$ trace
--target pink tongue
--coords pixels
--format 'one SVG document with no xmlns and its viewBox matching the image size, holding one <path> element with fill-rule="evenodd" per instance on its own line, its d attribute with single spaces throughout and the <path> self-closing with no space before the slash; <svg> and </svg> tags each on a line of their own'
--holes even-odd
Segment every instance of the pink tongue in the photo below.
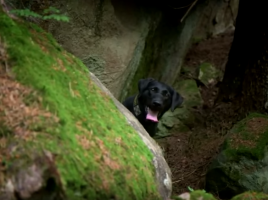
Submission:
<svg viewBox="0 0 268 200">
<path fill-rule="evenodd" d="M 148 112 L 146 118 L 148 120 L 155 121 L 153 122 L 158 122 L 157 115 L 158 117 L 158 112 L 155 112 L 151 111 L 148 107 Z"/>
</svg>

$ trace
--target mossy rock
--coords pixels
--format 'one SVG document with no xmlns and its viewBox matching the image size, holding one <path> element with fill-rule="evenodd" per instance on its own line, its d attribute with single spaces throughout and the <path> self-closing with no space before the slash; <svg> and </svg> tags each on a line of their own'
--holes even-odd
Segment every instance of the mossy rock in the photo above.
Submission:
<svg viewBox="0 0 268 200">
<path fill-rule="evenodd" d="M 194 73 L 193 72 L 193 71 L 190 67 L 186 66 L 182 66 L 181 70 L 181 74 L 183 75 L 190 76 L 193 74 L 196 74 Z"/>
<path fill-rule="evenodd" d="M 208 63 L 202 63 L 199 67 L 199 71 L 198 78 L 203 84 L 207 85 L 212 82 L 216 80 L 217 78 L 222 76 L 221 72 L 215 68 L 212 64 Z"/>
<path fill-rule="evenodd" d="M 268 195 L 267 194 L 254 192 L 249 191 L 244 193 L 243 193 L 236 196 L 231 199 L 232 200 L 266 200 L 268 199 Z"/>
<path fill-rule="evenodd" d="M 223 198 L 229 198 L 249 190 L 259 192 L 268 193 L 268 153 L 267 149 L 268 139 L 268 115 L 253 113 L 246 118 L 240 121 L 234 126 L 224 144 L 220 153 L 212 163 L 206 175 L 206 190 L 210 192 L 216 193 Z"/>
<path fill-rule="evenodd" d="M 187 107 L 185 104 L 184 106 L 180 108 L 175 110 L 174 113 L 174 117 L 178 118 L 183 124 L 184 125 L 188 127 L 188 128 L 192 128 L 194 126 L 195 120 L 195 116 L 193 112 L 188 108 Z"/>
<path fill-rule="evenodd" d="M 174 200 L 216 200 L 216 199 L 213 195 L 208 193 L 203 190 L 196 190 L 194 191 L 193 191 L 189 193 L 184 193 L 180 195 L 179 196 L 174 198 Z"/>
<path fill-rule="evenodd" d="M 178 82 L 177 82 L 174 88 L 178 91 L 180 92 L 180 93 L 183 97 L 185 99 L 182 106 L 178 108 L 175 109 L 174 112 L 169 111 L 164 114 L 160 121 L 157 135 L 166 135 L 174 128 L 179 131 L 189 131 L 189 129 L 193 127 L 195 122 L 195 115 L 191 110 L 192 107 L 196 107 L 202 105 L 203 101 L 198 87 L 195 81 L 193 80 L 183 80 Z"/>
<path fill-rule="evenodd" d="M 51 35 L 46 33 L 35 25 L 13 20 L 0 9 L 0 95 L 0 142 L 0 159 L 2 163 L 0 175 L 0 199 L 15 199 L 14 193 L 22 199 L 68 199 L 72 200 L 93 199 L 138 199 L 142 200 L 149 199 L 162 199 L 156 180 L 157 173 L 153 164 L 155 149 L 149 149 L 140 136 L 117 108 L 113 100 L 90 79 L 88 70 L 81 61 L 65 51 L 57 44 Z M 170 184 L 165 179 L 163 184 Z"/>
<path fill-rule="evenodd" d="M 185 100 L 183 104 L 184 106 L 189 108 L 197 106 L 202 105 L 203 101 L 198 87 L 195 80 L 188 79 L 186 80 L 182 80 L 176 83 L 175 87 L 174 88 L 178 91 L 179 91 L 181 95 L 185 98 Z"/>
<path fill-rule="evenodd" d="M 180 108 L 178 108 L 173 112 L 169 111 L 165 113 L 161 119 L 158 124 L 156 137 L 164 137 L 170 135 L 170 132 L 176 131 L 181 132 L 187 132 L 191 129 L 188 128 L 191 127 L 194 125 L 195 117 L 193 113 L 188 109 L 184 106 Z"/>
<path fill-rule="evenodd" d="M 157 126 L 157 132 L 155 136 L 153 137 L 158 138 L 160 138 L 165 137 L 170 135 L 169 129 L 170 131 L 170 129 L 166 127 L 163 123 L 164 122 L 159 121 L 158 125 Z"/>
<path fill-rule="evenodd" d="M 197 190 L 190 193 L 191 194 L 191 198 L 189 199 L 194 200 L 202 200 L 200 199 L 205 200 L 216 200 L 216 199 L 213 195 L 206 192 L 202 190 Z"/>
<path fill-rule="evenodd" d="M 173 197 L 173 200 L 216 200 L 216 199 L 212 194 L 208 193 L 203 190 L 196 190 L 189 193 L 187 192 L 180 195 L 176 197 Z M 263 193 L 259 193 L 252 191 L 248 191 L 231 198 L 231 200 L 267 200 L 268 198 L 268 194 Z"/>
</svg>

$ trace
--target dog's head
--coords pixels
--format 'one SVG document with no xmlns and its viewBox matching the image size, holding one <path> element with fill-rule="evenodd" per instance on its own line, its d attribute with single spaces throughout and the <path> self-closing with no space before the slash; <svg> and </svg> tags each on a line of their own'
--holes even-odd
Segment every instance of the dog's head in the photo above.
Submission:
<svg viewBox="0 0 268 200">
<path fill-rule="evenodd" d="M 157 81 L 151 78 L 146 78 L 148 79 L 141 79 L 138 84 L 139 94 L 138 96 L 140 104 L 142 105 L 145 110 L 147 114 L 146 119 L 151 121 L 158 122 L 158 117 L 163 115 L 167 110 L 171 109 L 172 112 L 180 105 L 183 103 L 183 97 L 178 93 L 171 87 L 163 83 Z"/>
</svg>

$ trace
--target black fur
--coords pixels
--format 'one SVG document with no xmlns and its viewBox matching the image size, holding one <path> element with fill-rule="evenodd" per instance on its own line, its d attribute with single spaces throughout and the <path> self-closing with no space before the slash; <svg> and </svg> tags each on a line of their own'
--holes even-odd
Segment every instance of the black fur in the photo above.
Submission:
<svg viewBox="0 0 268 200">
<path fill-rule="evenodd" d="M 147 112 L 146 111 L 146 107 L 149 107 L 151 110 L 159 112 L 158 120 L 160 120 L 164 113 L 170 109 L 171 109 L 172 113 L 176 108 L 182 104 L 184 100 L 182 96 L 178 93 L 171 87 L 163 83 L 157 81 L 151 78 L 146 78 L 148 79 L 143 79 L 139 80 L 138 87 L 139 91 L 138 95 L 137 100 L 141 113 L 137 116 L 135 115 L 134 108 L 134 102 L 136 95 L 127 98 L 123 103 L 123 104 L 139 121 L 152 138 L 155 135 L 157 126 L 158 123 L 146 119 Z"/>
</svg>

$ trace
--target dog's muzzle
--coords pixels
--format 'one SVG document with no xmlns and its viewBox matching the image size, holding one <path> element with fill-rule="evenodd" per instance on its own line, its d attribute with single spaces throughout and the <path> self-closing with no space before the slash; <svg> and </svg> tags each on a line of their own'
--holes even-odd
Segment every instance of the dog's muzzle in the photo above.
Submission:
<svg viewBox="0 0 268 200">
<path fill-rule="evenodd" d="M 158 122 L 158 116 L 159 112 L 157 111 L 153 111 L 148 107 L 146 107 L 145 110 L 147 114 L 146 117 L 146 119 L 154 122 Z"/>
</svg>

